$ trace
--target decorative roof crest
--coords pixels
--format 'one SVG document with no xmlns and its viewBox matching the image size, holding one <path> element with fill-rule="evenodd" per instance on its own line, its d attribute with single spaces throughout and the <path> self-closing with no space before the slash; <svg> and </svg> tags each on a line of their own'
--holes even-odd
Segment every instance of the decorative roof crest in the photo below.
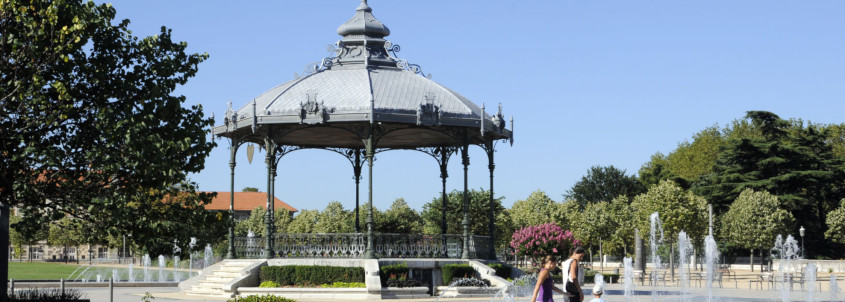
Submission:
<svg viewBox="0 0 845 302">
<path fill-rule="evenodd" d="M 432 126 L 439 126 L 441 116 L 440 105 L 434 103 L 435 99 L 434 95 L 430 93 L 425 95 L 425 102 L 420 104 L 420 106 L 417 110 L 417 125 Z"/>
<path fill-rule="evenodd" d="M 327 108 L 323 101 L 317 101 L 317 91 L 311 90 L 306 93 L 306 102 L 300 102 L 300 123 L 306 123 L 306 120 L 310 117 L 316 117 L 316 121 L 307 122 L 310 124 L 318 123 L 323 123 L 329 120 L 329 114 L 334 112 L 336 108 Z"/>
</svg>

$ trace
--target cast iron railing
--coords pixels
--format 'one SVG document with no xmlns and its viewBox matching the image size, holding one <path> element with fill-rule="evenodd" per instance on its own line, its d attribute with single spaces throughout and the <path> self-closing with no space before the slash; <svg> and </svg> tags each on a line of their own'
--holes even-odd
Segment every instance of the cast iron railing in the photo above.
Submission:
<svg viewBox="0 0 845 302">
<path fill-rule="evenodd" d="M 366 249 L 366 235 L 361 233 L 301 234 L 284 233 L 275 235 L 275 243 L 273 249 L 276 257 L 283 258 L 362 258 Z M 374 235 L 374 251 L 377 258 L 460 258 L 462 253 L 462 235 L 452 234 L 443 235 L 437 234 L 432 235 L 420 234 L 398 234 L 384 233 Z M 235 236 L 235 243 L 236 254 L 240 258 L 266 258 L 261 252 L 265 243 L 265 239 L 260 237 Z M 482 236 L 476 235 L 469 238 L 469 250 L 470 258 L 477 259 L 488 259 L 491 241 L 489 236 Z"/>
</svg>

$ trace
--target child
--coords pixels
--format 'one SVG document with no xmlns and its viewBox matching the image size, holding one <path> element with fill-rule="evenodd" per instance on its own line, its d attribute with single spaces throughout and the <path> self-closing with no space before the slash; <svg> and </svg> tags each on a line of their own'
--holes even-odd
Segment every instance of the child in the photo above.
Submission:
<svg viewBox="0 0 845 302">
<path fill-rule="evenodd" d="M 595 298 L 590 301 L 591 302 L 606 302 L 601 297 L 603 293 L 603 290 L 601 285 L 598 284 L 593 287 L 592 292 Z"/>
</svg>

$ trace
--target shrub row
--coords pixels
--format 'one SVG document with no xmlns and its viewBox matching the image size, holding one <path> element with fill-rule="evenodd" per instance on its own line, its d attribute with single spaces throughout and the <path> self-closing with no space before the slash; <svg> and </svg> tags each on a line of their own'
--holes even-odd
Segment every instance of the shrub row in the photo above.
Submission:
<svg viewBox="0 0 845 302">
<path fill-rule="evenodd" d="M 331 284 L 324 284 L 320 286 L 323 288 L 365 288 L 366 284 L 363 282 L 335 282 Z"/>
<path fill-rule="evenodd" d="M 229 300 L 226 302 L 296 302 L 296 300 L 291 299 L 277 296 L 269 295 L 251 295 L 246 297 L 236 297 Z"/>
<path fill-rule="evenodd" d="M 512 267 L 505 265 L 501 263 L 494 263 L 492 264 L 488 264 L 489 267 L 494 269 L 497 276 L 506 279 L 511 278 L 512 272 Z"/>
<path fill-rule="evenodd" d="M 442 275 L 444 284 L 450 284 L 453 278 L 459 278 L 474 277 L 476 273 L 474 269 L 470 265 L 466 264 L 449 264 L 441 267 Z"/>
<path fill-rule="evenodd" d="M 266 266 L 261 268 L 260 273 L 260 280 L 262 283 L 266 281 L 272 281 L 277 283 L 281 286 L 291 285 L 302 286 L 318 286 L 322 284 L 332 284 L 335 282 L 364 282 L 364 269 L 361 267 L 346 267 L 324 266 L 307 266 L 292 265 L 288 266 Z"/>
<path fill-rule="evenodd" d="M 59 288 L 49 289 L 35 289 L 22 290 L 12 293 L 9 297 L 9 301 L 18 302 L 37 302 L 60 301 L 66 301 L 70 302 L 81 301 L 89 301 L 89 299 L 83 299 L 84 294 L 80 291 L 73 289 L 65 289 L 63 293 Z"/>
</svg>

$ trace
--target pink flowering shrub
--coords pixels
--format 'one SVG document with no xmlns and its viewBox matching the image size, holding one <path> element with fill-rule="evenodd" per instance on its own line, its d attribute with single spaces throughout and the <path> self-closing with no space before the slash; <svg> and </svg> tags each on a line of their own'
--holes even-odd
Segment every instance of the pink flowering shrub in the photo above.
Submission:
<svg viewBox="0 0 845 302">
<path fill-rule="evenodd" d="M 574 238 L 573 234 L 569 230 L 565 230 L 553 223 L 548 223 L 539 225 L 525 227 L 513 233 L 510 245 L 514 250 L 514 254 L 518 256 L 527 256 L 531 258 L 534 265 L 539 265 L 541 258 L 547 255 L 553 255 L 559 258 L 566 256 L 572 246 L 576 245 L 580 245 L 580 241 Z"/>
</svg>

